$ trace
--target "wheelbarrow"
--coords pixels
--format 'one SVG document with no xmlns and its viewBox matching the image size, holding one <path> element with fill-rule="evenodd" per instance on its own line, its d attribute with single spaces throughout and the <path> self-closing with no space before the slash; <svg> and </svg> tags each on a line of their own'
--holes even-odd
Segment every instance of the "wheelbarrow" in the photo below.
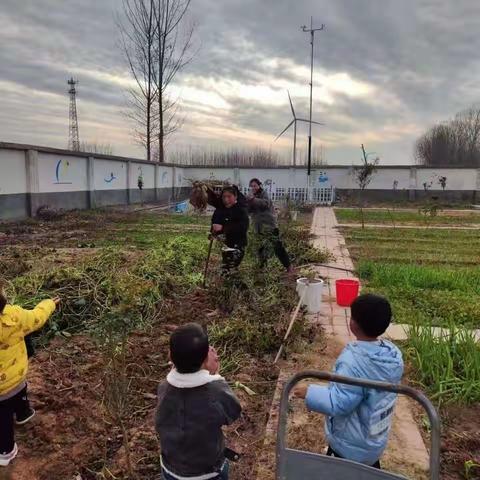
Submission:
<svg viewBox="0 0 480 480">
<path fill-rule="evenodd" d="M 287 420 L 289 405 L 289 395 L 295 385 L 301 381 L 310 378 L 356 386 L 364 387 L 407 395 L 422 405 L 428 415 L 431 428 L 430 469 L 429 476 L 430 480 L 439 480 L 440 464 L 440 422 L 437 412 L 426 396 L 411 387 L 361 379 L 345 377 L 322 371 L 305 371 L 297 374 L 289 380 L 283 389 L 280 406 L 276 451 L 276 480 L 359 480 L 398 479 L 406 480 L 406 477 L 381 470 L 351 461 L 334 457 L 288 448 L 286 444 L 287 430 Z"/>
</svg>

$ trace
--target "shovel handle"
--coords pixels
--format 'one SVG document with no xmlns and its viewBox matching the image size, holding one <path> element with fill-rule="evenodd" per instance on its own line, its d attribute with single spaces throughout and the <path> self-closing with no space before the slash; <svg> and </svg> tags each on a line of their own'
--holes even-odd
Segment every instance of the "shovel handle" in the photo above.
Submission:
<svg viewBox="0 0 480 480">
<path fill-rule="evenodd" d="M 207 287 L 206 286 L 206 282 L 209 264 L 210 259 L 211 255 L 212 247 L 214 239 L 213 235 L 210 240 L 207 258 L 204 273 L 203 284 L 203 288 Z"/>
<path fill-rule="evenodd" d="M 285 344 L 285 343 L 289 336 L 299 312 L 302 305 L 307 292 L 307 288 L 305 288 L 304 291 L 301 296 L 299 301 L 293 314 L 289 325 L 287 331 L 285 335 L 282 343 L 278 351 L 274 361 L 273 363 L 276 364 L 278 361 L 283 351 Z"/>
</svg>

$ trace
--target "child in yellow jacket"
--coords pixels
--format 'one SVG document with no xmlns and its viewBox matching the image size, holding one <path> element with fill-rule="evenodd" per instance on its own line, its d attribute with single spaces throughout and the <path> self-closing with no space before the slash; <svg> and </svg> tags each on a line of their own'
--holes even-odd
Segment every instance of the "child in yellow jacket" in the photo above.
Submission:
<svg viewBox="0 0 480 480">
<path fill-rule="evenodd" d="M 14 436 L 14 416 L 17 424 L 23 424 L 32 418 L 35 412 L 28 404 L 26 379 L 28 367 L 28 359 L 24 337 L 29 334 L 39 329 L 44 325 L 55 310 L 60 298 L 42 301 L 32 310 L 25 310 L 18 306 L 8 305 L 2 286 L 0 284 L 0 433 L 0 466 L 8 466 L 17 454 L 18 450 Z"/>
</svg>

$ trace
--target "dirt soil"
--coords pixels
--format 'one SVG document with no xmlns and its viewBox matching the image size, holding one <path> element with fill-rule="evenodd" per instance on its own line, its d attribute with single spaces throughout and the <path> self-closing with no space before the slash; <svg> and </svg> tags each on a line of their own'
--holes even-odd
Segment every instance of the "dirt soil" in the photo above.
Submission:
<svg viewBox="0 0 480 480">
<path fill-rule="evenodd" d="M 467 479 L 468 480 L 480 480 L 480 404 L 468 407 L 463 407 L 453 406 L 444 408 L 441 413 L 443 425 L 441 454 L 442 458 L 442 479 L 447 480 Z M 466 468 L 467 462 L 471 462 L 477 466 L 472 466 L 468 477 L 466 473 Z"/>
<path fill-rule="evenodd" d="M 3 474 L 6 480 L 91 480 L 99 478 L 127 478 L 124 470 L 126 463 L 121 431 L 111 425 L 102 403 L 102 377 L 105 361 L 96 344 L 88 336 L 78 335 L 67 339 L 58 336 L 46 349 L 40 350 L 32 361 L 29 376 L 30 399 L 37 412 L 36 417 L 28 424 L 17 429 L 17 441 L 20 451 L 18 458 Z M 169 334 L 174 327 L 188 319 L 207 322 L 205 313 L 214 308 L 205 292 L 200 289 L 178 302 L 171 302 L 166 308 L 162 322 L 154 326 L 151 331 L 133 334 L 129 339 L 128 370 L 131 382 L 130 414 L 125 420 L 136 472 L 140 479 L 159 479 L 159 450 L 153 420 L 158 382 L 163 380 L 169 369 L 167 355 Z M 271 368 L 271 362 L 252 358 L 228 381 L 238 381 L 252 389 L 256 395 L 250 395 L 242 387 L 235 390 L 242 404 L 243 412 L 241 420 L 227 430 L 227 442 L 230 447 L 243 454 L 242 461 L 232 467 L 232 480 L 251 479 L 256 467 L 258 447 L 263 440 L 265 426 L 278 371 Z M 103 469 L 103 477 L 96 476 Z"/>
</svg>

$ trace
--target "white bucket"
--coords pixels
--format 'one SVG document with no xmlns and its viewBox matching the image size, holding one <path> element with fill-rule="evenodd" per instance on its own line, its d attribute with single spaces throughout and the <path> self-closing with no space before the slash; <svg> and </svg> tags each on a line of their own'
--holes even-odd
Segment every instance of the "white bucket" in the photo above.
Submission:
<svg viewBox="0 0 480 480">
<path fill-rule="evenodd" d="M 324 281 L 320 279 L 309 280 L 308 278 L 304 277 L 297 279 L 297 287 L 296 289 L 300 299 L 304 293 L 305 289 L 308 289 L 303 299 L 303 305 L 307 307 L 307 311 L 311 314 L 318 313 L 321 309 Z"/>
</svg>

